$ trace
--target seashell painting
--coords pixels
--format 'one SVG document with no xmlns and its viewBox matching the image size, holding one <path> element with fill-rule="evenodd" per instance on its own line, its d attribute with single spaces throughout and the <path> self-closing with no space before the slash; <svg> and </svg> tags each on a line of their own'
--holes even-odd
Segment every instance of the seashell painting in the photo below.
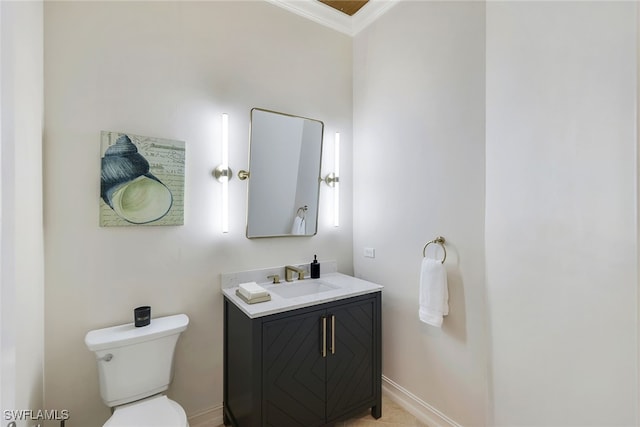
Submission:
<svg viewBox="0 0 640 427">
<path fill-rule="evenodd" d="M 184 225 L 184 199 L 185 143 L 181 141 L 141 136 L 116 132 L 101 131 L 101 161 L 100 226 L 163 225 Z"/>
</svg>

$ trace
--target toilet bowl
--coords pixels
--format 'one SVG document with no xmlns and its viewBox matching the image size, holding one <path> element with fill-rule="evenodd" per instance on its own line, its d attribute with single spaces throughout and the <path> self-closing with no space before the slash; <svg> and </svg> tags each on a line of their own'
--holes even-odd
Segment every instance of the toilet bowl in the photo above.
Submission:
<svg viewBox="0 0 640 427">
<path fill-rule="evenodd" d="M 186 414 L 182 407 L 176 402 L 163 395 L 157 395 L 132 403 L 123 405 L 116 407 L 112 415 L 102 427 L 189 427 Z"/>
<path fill-rule="evenodd" d="M 168 388 L 172 378 L 173 357 L 179 336 L 187 327 L 189 320 L 185 314 L 156 318 L 148 326 L 137 327 L 132 323 L 90 331 L 85 337 L 85 343 L 90 350 L 94 352 L 97 360 L 101 396 L 105 404 L 113 409 L 112 416 L 105 422 L 104 427 L 189 427 L 184 409 L 180 405 L 163 394 Z"/>
</svg>

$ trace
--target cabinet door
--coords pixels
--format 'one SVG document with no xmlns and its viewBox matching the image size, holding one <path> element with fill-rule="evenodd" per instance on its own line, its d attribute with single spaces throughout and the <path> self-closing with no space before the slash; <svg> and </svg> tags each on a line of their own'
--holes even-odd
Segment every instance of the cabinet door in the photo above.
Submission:
<svg viewBox="0 0 640 427">
<path fill-rule="evenodd" d="M 360 408 L 376 399 L 375 382 L 375 360 L 374 312 L 375 299 L 369 299 L 336 307 L 327 310 L 327 316 L 330 327 L 329 350 L 327 357 L 327 419 L 333 419 Z"/>
<path fill-rule="evenodd" d="M 322 355 L 324 310 L 317 310 L 303 314 L 266 322 L 263 325 L 263 403 L 264 425 L 275 427 L 311 427 L 324 425 L 326 417 L 325 396 L 326 360 Z"/>
</svg>

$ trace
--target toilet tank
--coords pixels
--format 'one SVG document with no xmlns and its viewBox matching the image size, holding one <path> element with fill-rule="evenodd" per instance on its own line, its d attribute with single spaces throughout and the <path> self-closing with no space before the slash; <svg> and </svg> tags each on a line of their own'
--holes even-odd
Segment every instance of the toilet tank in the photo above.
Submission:
<svg viewBox="0 0 640 427">
<path fill-rule="evenodd" d="M 190 318 L 184 314 L 170 316 L 152 319 L 150 325 L 143 327 L 135 327 L 133 323 L 90 331 L 85 337 L 85 343 L 89 349 L 95 353 L 97 361 L 101 396 L 104 402 L 111 407 L 135 401 L 161 392 L 167 389 L 172 379 L 173 360 L 175 347 L 180 333 L 186 329 Z"/>
</svg>

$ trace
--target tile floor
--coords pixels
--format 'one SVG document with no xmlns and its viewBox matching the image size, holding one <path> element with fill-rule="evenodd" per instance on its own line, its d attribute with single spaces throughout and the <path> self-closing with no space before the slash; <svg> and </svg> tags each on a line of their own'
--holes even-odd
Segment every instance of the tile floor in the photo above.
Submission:
<svg viewBox="0 0 640 427">
<path fill-rule="evenodd" d="M 414 427 L 428 427 L 427 425 L 417 420 L 414 416 L 410 414 L 390 399 L 383 395 L 382 402 L 382 417 L 376 420 L 370 415 L 370 411 L 364 411 L 361 416 L 345 421 L 337 423 L 334 427 L 390 427 L 394 426 L 399 427 L 403 427 L 407 426 Z"/>
<path fill-rule="evenodd" d="M 414 427 L 428 427 L 427 425 L 417 420 L 414 416 L 410 414 L 397 404 L 387 397 L 383 395 L 382 402 L 382 417 L 376 420 L 370 415 L 370 411 L 366 411 L 360 416 L 343 422 L 337 423 L 335 427 L 393 427 L 391 426 L 403 427 L 407 426 Z"/>
</svg>

